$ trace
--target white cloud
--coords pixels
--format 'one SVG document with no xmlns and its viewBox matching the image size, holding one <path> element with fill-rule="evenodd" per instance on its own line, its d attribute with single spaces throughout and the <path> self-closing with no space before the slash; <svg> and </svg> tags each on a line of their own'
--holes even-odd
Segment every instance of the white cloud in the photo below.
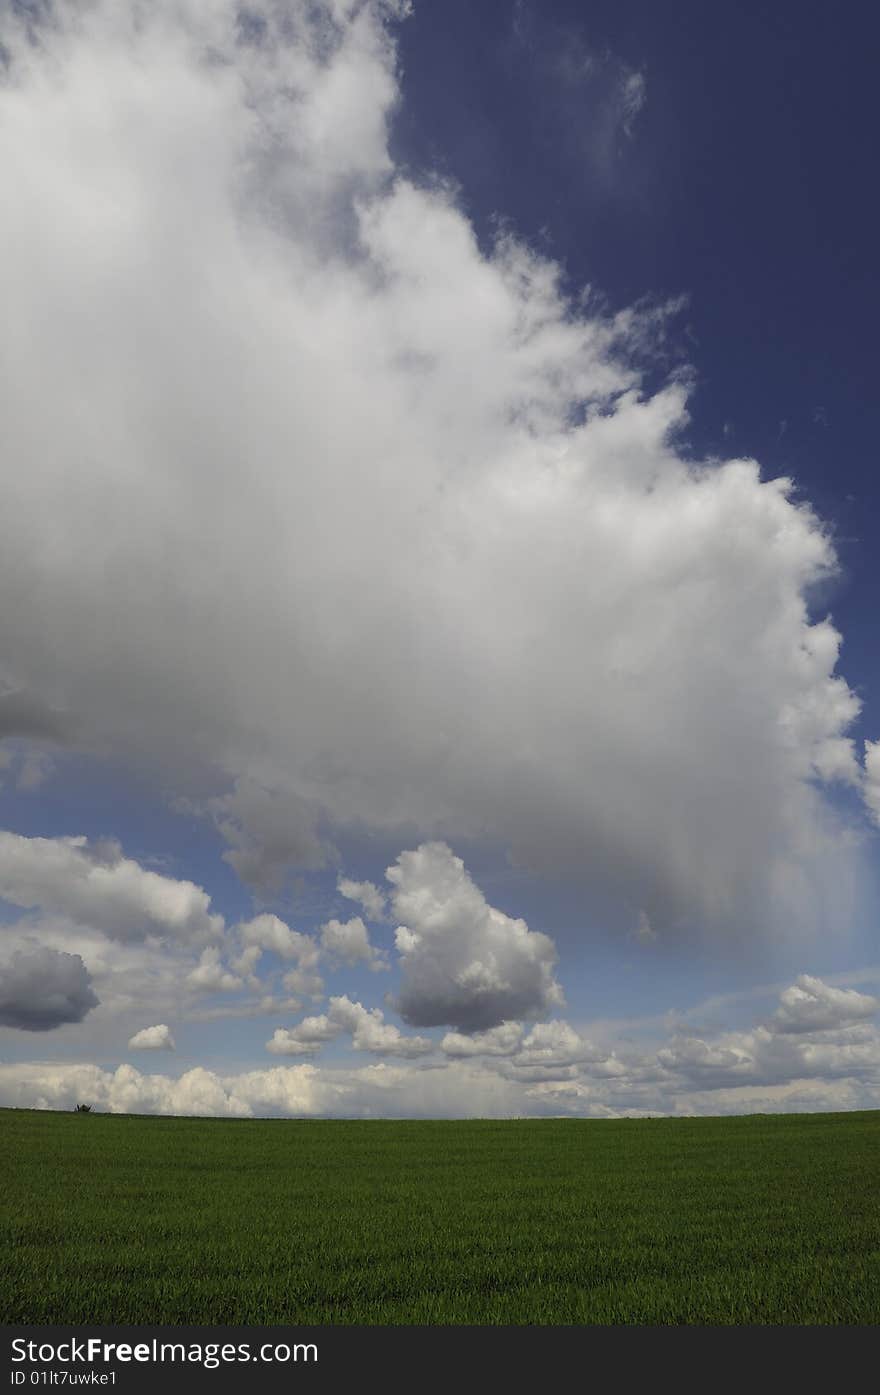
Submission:
<svg viewBox="0 0 880 1395">
<path fill-rule="evenodd" d="M 773 1025 L 777 1032 L 796 1033 L 835 1029 L 870 1018 L 880 1009 L 880 1002 L 877 998 L 851 990 L 832 987 L 817 978 L 802 974 L 794 984 L 783 991 Z"/>
<path fill-rule="evenodd" d="M 820 1077 L 829 1081 L 848 1077 L 874 1079 L 880 1064 L 880 1030 L 866 1020 L 877 1012 L 878 1000 L 850 990 L 837 989 L 812 976 L 802 975 L 780 994 L 778 1009 L 768 1023 L 747 1031 L 725 1032 L 708 1041 L 698 1037 L 678 1036 L 656 1055 L 662 1067 L 706 1088 L 721 1088 L 737 1082 L 757 1087 L 774 1086 Z"/>
<path fill-rule="evenodd" d="M 293 1029 L 277 1028 L 265 1048 L 274 1054 L 314 1054 L 327 1042 L 337 1039 L 344 1031 L 343 1025 L 326 1014 L 307 1016 Z"/>
<path fill-rule="evenodd" d="M 414 1057 L 423 1055 L 433 1050 L 433 1043 L 428 1038 L 404 1035 L 396 1026 L 385 1022 L 381 1009 L 368 1009 L 344 995 L 330 998 L 328 1013 L 306 1018 L 292 1030 L 277 1029 L 266 1047 L 273 1054 L 309 1054 L 318 1051 L 323 1044 L 350 1033 L 353 1049 L 388 1056 Z"/>
<path fill-rule="evenodd" d="M 263 913 L 239 925 L 238 930 L 242 942 L 249 947 L 270 950 L 286 960 L 294 960 L 300 969 L 313 969 L 320 960 L 320 948 L 314 938 L 291 929 L 287 924 L 274 914 Z"/>
<path fill-rule="evenodd" d="M 360 904 L 368 918 L 374 921 L 383 921 L 386 916 L 386 901 L 384 892 L 373 883 L 369 881 L 357 881 L 339 876 L 337 886 L 340 893 L 347 899 L 354 900 Z"/>
<path fill-rule="evenodd" d="M 657 314 L 628 311 L 611 320 L 565 298 L 558 269 L 508 236 L 484 252 L 451 190 L 395 171 L 386 138 L 399 93 L 387 16 L 402 6 L 252 2 L 265 41 L 244 42 L 234 0 L 60 3 L 27 12 L 42 41 L 29 44 L 14 6 L 0 10 L 0 39 L 9 62 L 0 90 L 0 159 L 14 197 L 0 225 L 0 371 L 5 383 L 0 642 L 4 691 L 30 695 L 11 714 L 20 729 L 50 737 L 57 718 L 74 749 L 137 766 L 214 816 L 237 872 L 254 887 L 277 888 L 291 865 L 320 866 L 336 826 L 424 838 L 496 837 L 532 870 L 577 879 L 584 893 L 644 908 L 654 930 L 749 936 L 846 920 L 842 896 L 860 862 L 821 793 L 822 780 L 859 778 L 849 732 L 859 702 L 835 673 L 838 637 L 830 621 L 813 624 L 805 598 L 836 567 L 830 536 L 784 481 L 767 481 L 749 459 L 694 466 L 674 444 L 687 419 L 683 382 L 649 396 L 627 358 L 661 332 Z M 118 899 L 120 933 L 213 933 L 204 892 L 124 863 L 104 877 Z M 493 1012 L 469 1018 L 458 981 L 451 1025 L 485 1026 L 525 1010 L 474 961 Z M 612 128 L 632 119 L 642 95 L 638 74 L 612 70 L 622 83 Z M 53 907 L 92 880 L 73 844 L 52 855 L 71 869 Z M 114 898 L 88 890 L 80 915 Z M 413 987 L 412 1010 L 434 1012 Z"/>
<path fill-rule="evenodd" d="M 322 996 L 324 985 L 318 967 L 321 956 L 321 947 L 315 938 L 292 929 L 275 914 L 263 913 L 237 926 L 240 939 L 245 948 L 237 962 L 239 972 L 249 976 L 253 973 L 259 956 L 265 950 L 275 954 L 294 965 L 283 974 L 282 981 L 286 991 L 315 999 Z"/>
<path fill-rule="evenodd" d="M 0 1025 L 33 1032 L 49 1031 L 63 1024 L 80 1022 L 98 1003 L 87 968 L 79 956 L 61 952 L 35 944 L 26 944 L 14 949 L 0 968 Z"/>
<path fill-rule="evenodd" d="M 523 1065 L 540 1065 L 545 1066 L 570 1065 L 585 1061 L 605 1060 L 607 1054 L 582 1037 L 566 1022 L 558 1020 L 536 1024 L 524 1040 L 516 1058 L 517 1062 Z"/>
<path fill-rule="evenodd" d="M 309 971 L 298 969 L 286 971 L 282 978 L 283 985 L 289 992 L 306 996 L 314 1000 L 318 1000 L 324 996 L 324 982 L 320 975 Z"/>
<path fill-rule="evenodd" d="M 563 998 L 553 973 L 557 955 L 551 939 L 488 904 L 462 864 L 445 843 L 432 842 L 402 853 L 385 874 L 393 886 L 391 900 L 399 923 L 395 939 L 400 958 L 402 981 L 397 1008 L 406 1021 L 421 1026 L 449 1025 L 465 1030 L 481 1031 L 517 1017 L 538 1016 Z"/>
<path fill-rule="evenodd" d="M 140 1030 L 131 1037 L 128 1043 L 129 1050 L 175 1050 L 174 1040 L 169 1028 L 166 1024 L 158 1024 Z"/>
<path fill-rule="evenodd" d="M 256 981 L 255 972 L 261 958 L 263 950 L 261 945 L 250 944 L 238 955 L 231 961 L 230 967 L 235 974 L 240 975 L 249 982 Z"/>
<path fill-rule="evenodd" d="M 370 943 L 369 933 L 361 917 L 356 916 L 343 923 L 336 919 L 330 919 L 321 926 L 320 937 L 322 950 L 333 960 L 351 966 L 364 963 L 374 970 L 381 970 L 388 967 L 386 955 Z"/>
<path fill-rule="evenodd" d="M 626 1074 L 626 1070 L 612 1053 L 580 1035 L 569 1023 L 560 1020 L 536 1024 L 527 1035 L 521 1023 L 509 1021 L 487 1031 L 470 1034 L 447 1033 L 440 1044 L 444 1054 L 453 1058 L 487 1057 L 501 1058 L 500 1068 L 521 1080 L 570 1079 L 577 1069 L 589 1066 L 591 1074 L 616 1075 Z M 584 1097 L 592 1092 L 585 1088 Z"/>
<path fill-rule="evenodd" d="M 198 964 L 187 976 L 187 983 L 197 990 L 207 992 L 223 992 L 236 991 L 244 986 L 243 980 L 231 972 L 223 965 L 219 949 L 210 945 L 203 950 Z"/>
<path fill-rule="evenodd" d="M 0 830 L 0 897 L 18 906 L 62 913 L 80 924 L 93 927 L 118 940 L 140 940 L 152 934 L 196 941 L 220 937 L 224 928 L 223 917 L 209 912 L 210 896 L 193 882 L 171 878 L 143 868 L 134 860 L 124 857 L 117 843 L 104 841 L 90 844 L 85 837 L 29 838 Z"/>
<path fill-rule="evenodd" d="M 505 1022 L 485 1031 L 468 1034 L 449 1032 L 442 1038 L 441 1047 L 446 1055 L 453 1057 L 495 1056 L 508 1057 L 514 1055 L 520 1047 L 524 1033 L 522 1025 L 517 1022 Z"/>
<path fill-rule="evenodd" d="M 128 1065 L 114 1071 L 63 1062 L 22 1062 L 0 1066 L 0 1104 L 62 1108 L 82 1100 L 113 1111 L 241 1115 L 268 1114 L 415 1117 L 567 1114 L 600 1118 L 662 1114 L 715 1114 L 798 1109 L 864 1109 L 880 1107 L 880 1028 L 866 1020 L 837 1028 L 817 1027 L 794 1034 L 764 1026 L 702 1038 L 676 1036 L 658 1051 L 636 1051 L 622 1038 L 616 1047 L 598 1047 L 568 1022 L 538 1023 L 525 1037 L 520 1024 L 509 1022 L 479 1035 L 448 1033 L 435 1057 L 429 1039 L 405 1037 L 379 1012 L 343 996 L 331 999 L 327 1014 L 305 1019 L 292 1029 L 278 1029 L 267 1046 L 272 1055 L 312 1056 L 323 1043 L 349 1037 L 355 1051 L 392 1058 L 366 1068 L 343 1059 L 329 1067 L 308 1062 L 224 1075 L 199 1068 L 175 1078 L 140 1074 Z"/>
<path fill-rule="evenodd" d="M 84 964 L 101 1004 L 76 1028 L 77 1048 L 85 1053 L 94 1052 L 105 1060 L 112 1043 L 126 1042 L 131 1033 L 130 1022 L 209 1020 L 213 1017 L 262 1015 L 258 1004 L 268 999 L 267 1013 L 294 1010 L 274 990 L 284 970 L 271 968 L 260 978 L 243 972 L 248 962 L 236 969 L 243 956 L 230 955 L 228 961 L 219 946 L 208 946 L 200 952 L 198 944 L 172 939 L 147 938 L 122 942 L 90 927 L 80 926 L 65 916 L 29 913 L 3 929 L 3 939 L 29 942 L 59 953 L 78 956 Z"/>
<path fill-rule="evenodd" d="M 744 1044 L 740 1045 L 735 1039 L 728 1044 L 710 1044 L 698 1038 L 676 1037 L 670 1046 L 658 1051 L 658 1059 L 662 1065 L 674 1071 L 680 1071 L 697 1077 L 704 1072 L 715 1074 L 739 1073 L 748 1076 L 754 1072 L 754 1057 Z"/>
<path fill-rule="evenodd" d="M 384 1015 L 380 1009 L 367 1009 L 343 996 L 330 999 L 329 1015 L 331 1020 L 339 1023 L 346 1032 L 351 1032 L 353 1049 L 385 1055 L 408 1057 L 422 1056 L 433 1049 L 433 1043 L 427 1038 L 403 1034 L 397 1027 L 384 1021 Z"/>
</svg>

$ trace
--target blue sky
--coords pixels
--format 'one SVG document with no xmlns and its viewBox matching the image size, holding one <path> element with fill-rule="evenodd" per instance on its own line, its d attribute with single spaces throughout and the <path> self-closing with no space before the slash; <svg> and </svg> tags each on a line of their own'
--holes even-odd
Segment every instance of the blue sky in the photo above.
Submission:
<svg viewBox="0 0 880 1395">
<path fill-rule="evenodd" d="M 0 1102 L 65 1107 L 86 1095 L 101 1109 L 243 1114 L 634 1114 L 877 1107 L 880 1102 L 876 875 L 880 756 L 874 643 L 877 396 L 873 390 L 877 209 L 869 146 L 875 125 L 866 19 L 799 5 L 676 6 L 675 22 L 650 4 L 392 3 L 161 0 L 141 22 L 134 4 L 0 5 L 0 130 L 9 195 L 2 225 L 3 373 L 12 386 L 0 527 Z"/>
</svg>

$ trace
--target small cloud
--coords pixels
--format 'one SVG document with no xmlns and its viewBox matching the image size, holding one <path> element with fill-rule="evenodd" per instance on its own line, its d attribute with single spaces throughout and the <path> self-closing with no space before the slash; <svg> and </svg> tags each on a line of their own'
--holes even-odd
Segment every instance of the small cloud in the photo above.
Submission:
<svg viewBox="0 0 880 1395">
<path fill-rule="evenodd" d="M 645 104 L 647 97 L 647 86 L 644 72 L 632 70 L 624 73 L 620 85 L 621 123 L 625 134 L 631 139 L 633 123 Z"/>
<path fill-rule="evenodd" d="M 384 892 L 373 883 L 369 881 L 359 882 L 339 876 L 337 884 L 338 891 L 347 899 L 352 900 L 360 904 L 368 918 L 375 921 L 383 921 L 386 916 L 386 900 Z"/>
<path fill-rule="evenodd" d="M 658 936 L 656 931 L 653 927 L 646 911 L 643 908 L 639 913 L 638 921 L 630 936 L 639 943 L 645 945 L 653 943 L 657 940 Z"/>
<path fill-rule="evenodd" d="M 433 1043 L 425 1037 L 405 1035 L 395 1026 L 386 1022 L 381 1009 L 369 1009 L 345 996 L 331 997 L 327 1013 L 306 1018 L 293 1029 L 277 1029 L 265 1048 L 273 1054 L 309 1055 L 317 1052 L 323 1044 L 350 1033 L 354 1049 L 378 1055 L 412 1058 L 423 1055 L 433 1050 Z"/>
<path fill-rule="evenodd" d="M 166 1024 L 159 1024 L 141 1030 L 131 1037 L 127 1045 L 130 1050 L 175 1050 L 175 1043 L 169 1028 Z"/>
<path fill-rule="evenodd" d="M 206 948 L 202 953 L 198 966 L 187 975 L 187 983 L 201 992 L 225 992 L 234 991 L 244 986 L 242 980 L 223 966 L 219 949 L 212 946 Z"/>
<path fill-rule="evenodd" d="M 322 950 L 333 960 L 351 967 L 359 963 L 364 963 L 374 970 L 382 970 L 388 967 L 386 955 L 371 944 L 367 928 L 359 915 L 344 923 L 334 918 L 328 921 L 321 927 L 320 937 Z"/>
</svg>

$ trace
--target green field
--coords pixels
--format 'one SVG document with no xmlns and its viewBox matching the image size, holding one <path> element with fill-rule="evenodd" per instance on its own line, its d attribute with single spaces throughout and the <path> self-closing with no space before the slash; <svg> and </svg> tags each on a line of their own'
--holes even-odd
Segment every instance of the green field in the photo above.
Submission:
<svg viewBox="0 0 880 1395">
<path fill-rule="evenodd" d="M 412 1324 L 876 1324 L 880 1319 L 880 1112 L 700 1119 L 595 1121 L 241 1121 L 90 1115 L 4 1110 L 0 1114 L 4 1187 L 1 1307 L 5 1323 Z"/>
</svg>

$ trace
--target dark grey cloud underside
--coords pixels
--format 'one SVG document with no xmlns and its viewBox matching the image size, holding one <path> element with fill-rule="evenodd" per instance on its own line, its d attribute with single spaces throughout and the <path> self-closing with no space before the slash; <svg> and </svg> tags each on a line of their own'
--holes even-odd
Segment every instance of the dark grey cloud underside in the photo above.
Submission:
<svg viewBox="0 0 880 1395">
<path fill-rule="evenodd" d="M 79 1023 L 99 1003 L 87 969 L 80 956 L 35 946 L 17 951 L 0 972 L 0 1025 L 26 1031 L 43 1032 L 50 1031 L 66 1023 Z"/>
<path fill-rule="evenodd" d="M 66 744 L 74 734 L 76 724 L 70 714 L 52 708 L 38 696 L 25 690 L 16 690 L 0 693 L 0 741 L 12 737 L 49 741 Z"/>
</svg>

